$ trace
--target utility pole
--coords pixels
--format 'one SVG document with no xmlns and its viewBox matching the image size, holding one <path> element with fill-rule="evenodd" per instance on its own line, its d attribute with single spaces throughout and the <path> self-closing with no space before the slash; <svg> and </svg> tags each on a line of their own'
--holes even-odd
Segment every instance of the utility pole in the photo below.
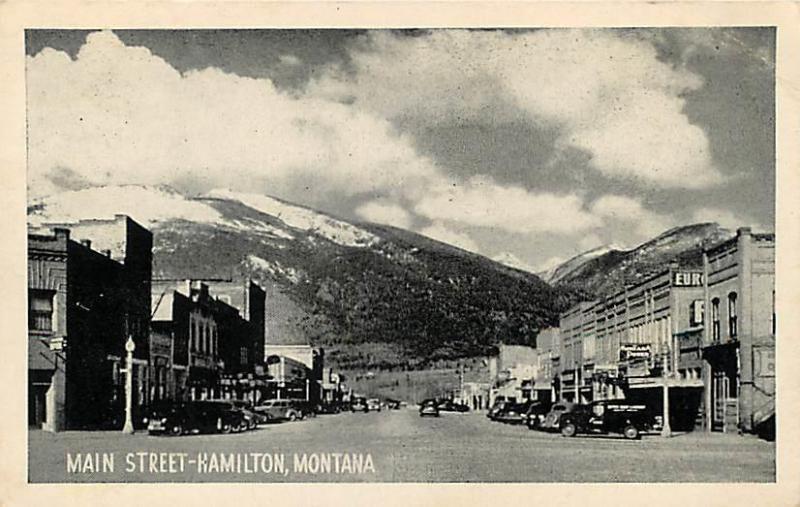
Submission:
<svg viewBox="0 0 800 507">
<path fill-rule="evenodd" d="M 135 344 L 130 334 L 125 344 L 126 356 L 126 368 L 125 372 L 126 376 L 125 393 L 125 422 L 122 431 L 125 434 L 133 434 L 134 430 L 132 420 L 132 403 L 133 381 L 133 353 L 135 349 Z"/>
</svg>

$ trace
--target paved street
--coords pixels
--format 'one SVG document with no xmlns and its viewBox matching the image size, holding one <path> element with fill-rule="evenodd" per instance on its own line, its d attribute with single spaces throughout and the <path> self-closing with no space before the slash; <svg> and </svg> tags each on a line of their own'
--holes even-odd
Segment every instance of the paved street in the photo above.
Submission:
<svg viewBox="0 0 800 507">
<path fill-rule="evenodd" d="M 482 413 L 462 414 L 443 413 L 441 418 L 420 418 L 412 408 L 392 412 L 328 415 L 300 422 L 268 425 L 247 433 L 224 435 L 200 435 L 171 438 L 149 436 L 143 432 L 129 436 L 108 432 L 69 432 L 55 435 L 36 430 L 30 432 L 30 459 L 29 478 L 31 482 L 204 481 L 302 482 L 306 481 L 369 482 L 625 482 L 674 481 L 713 482 L 736 481 L 763 482 L 775 481 L 774 445 L 749 436 L 688 434 L 666 439 L 647 435 L 640 441 L 627 441 L 618 437 L 592 436 L 566 438 L 559 435 L 529 431 L 526 427 L 491 423 Z M 71 453 L 72 467 L 83 471 L 67 472 L 67 453 Z"/>
</svg>

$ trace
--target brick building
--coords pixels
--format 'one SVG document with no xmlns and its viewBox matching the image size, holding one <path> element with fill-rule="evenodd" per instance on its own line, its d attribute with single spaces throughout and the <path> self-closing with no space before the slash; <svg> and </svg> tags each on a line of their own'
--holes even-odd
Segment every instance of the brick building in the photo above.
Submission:
<svg viewBox="0 0 800 507">
<path fill-rule="evenodd" d="M 702 356 L 704 363 L 706 426 L 707 430 L 734 431 L 754 431 L 764 424 L 774 424 L 775 402 L 775 287 L 775 238 L 773 234 L 754 234 L 748 227 L 737 230 L 737 236 L 704 252 L 704 275 L 707 281 L 704 297 L 707 319 L 702 342 Z"/>
<path fill-rule="evenodd" d="M 149 349 L 149 301 L 152 257 L 152 234 L 127 216 L 118 215 L 109 220 L 90 220 L 67 224 L 49 224 L 28 234 L 29 360 L 29 424 L 53 431 L 121 426 L 124 416 L 123 380 L 124 344 L 129 336 L 134 339 L 133 403 L 134 413 L 139 414 L 147 401 Z"/>
<path fill-rule="evenodd" d="M 264 322 L 264 292 L 256 285 L 248 280 L 239 284 L 220 282 L 215 287 L 220 294 L 212 294 L 207 283 L 199 280 L 158 280 L 153 283 L 152 298 L 152 335 L 168 336 L 173 342 L 172 375 L 167 375 L 169 385 L 166 390 L 174 393 L 175 399 L 205 399 L 223 397 L 250 398 L 255 388 L 256 370 L 263 362 Z M 237 303 L 239 309 L 227 303 Z M 244 319 L 244 315 L 250 316 L 253 320 Z"/>
</svg>

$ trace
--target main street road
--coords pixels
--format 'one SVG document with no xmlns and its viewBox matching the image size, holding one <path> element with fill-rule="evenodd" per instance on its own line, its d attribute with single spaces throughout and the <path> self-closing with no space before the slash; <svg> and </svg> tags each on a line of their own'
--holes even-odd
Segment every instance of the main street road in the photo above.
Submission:
<svg viewBox="0 0 800 507">
<path fill-rule="evenodd" d="M 368 482 L 641 482 L 686 481 L 707 482 L 730 481 L 767 482 L 775 480 L 775 445 L 749 436 L 688 434 L 667 439 L 646 435 L 640 442 L 605 436 L 581 436 L 573 438 L 531 431 L 524 427 L 490 422 L 482 413 L 460 414 L 443 413 L 440 418 L 420 418 L 413 409 L 375 413 L 327 415 L 300 422 L 268 425 L 247 433 L 174 437 L 154 437 L 142 432 L 131 436 L 112 432 L 68 432 L 54 435 L 33 429 L 29 434 L 29 478 L 30 482 L 211 481 L 303 482 L 307 481 Z M 67 472 L 69 457 L 73 471 Z"/>
</svg>

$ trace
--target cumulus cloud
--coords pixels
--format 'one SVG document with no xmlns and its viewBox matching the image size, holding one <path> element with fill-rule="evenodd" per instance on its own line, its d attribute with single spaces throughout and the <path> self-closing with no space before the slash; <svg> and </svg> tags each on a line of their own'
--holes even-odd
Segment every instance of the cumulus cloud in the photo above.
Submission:
<svg viewBox="0 0 800 507">
<path fill-rule="evenodd" d="M 418 155 L 409 139 L 397 133 L 388 121 L 342 104 L 308 96 L 294 97 L 278 91 L 269 80 L 245 78 L 209 68 L 181 73 L 146 48 L 125 46 L 111 31 L 90 33 L 74 61 L 65 53 L 47 49 L 27 59 L 29 142 L 29 185 L 33 196 L 59 190 L 57 168 L 68 168 L 73 179 L 90 181 L 95 184 L 122 183 L 172 183 L 182 179 L 202 182 L 206 188 L 225 187 L 241 190 L 268 190 L 291 188 L 299 182 L 350 195 L 374 191 L 415 192 L 438 175 L 430 161 Z"/>
<path fill-rule="evenodd" d="M 660 61 L 652 44 L 642 38 L 626 37 L 615 32 L 594 30 L 542 30 L 530 33 L 435 31 L 419 37 L 406 37 L 386 32 L 371 33 L 351 55 L 352 73 L 333 68 L 309 88 L 318 95 L 348 101 L 394 119 L 425 117 L 427 121 L 463 121 L 478 118 L 485 122 L 516 120 L 527 113 L 529 121 L 545 122 L 560 129 L 559 144 L 588 151 L 592 167 L 609 176 L 631 178 L 666 187 L 699 188 L 719 182 L 720 174 L 711 161 L 708 140 L 703 130 L 692 124 L 683 112 L 683 93 L 698 89 L 703 83 L 698 76 Z"/>
<path fill-rule="evenodd" d="M 419 231 L 422 234 L 438 241 L 444 242 L 470 252 L 479 253 L 480 250 L 478 244 L 466 233 L 455 231 L 449 228 L 444 224 L 440 222 L 435 222 Z"/>
<path fill-rule="evenodd" d="M 411 228 L 412 222 L 412 218 L 409 212 L 399 205 L 392 203 L 386 203 L 378 201 L 369 201 L 356 208 L 356 214 L 368 221 L 390 225 L 406 229 Z"/>
<path fill-rule="evenodd" d="M 640 201 L 629 197 L 616 195 L 608 195 L 600 198 L 593 203 L 591 208 L 592 212 L 603 219 L 632 225 L 641 238 L 650 238 L 665 231 L 676 224 L 675 219 L 670 216 L 657 213 L 644 207 Z"/>
<path fill-rule="evenodd" d="M 460 185 L 454 184 L 437 190 L 433 189 L 416 204 L 415 212 L 421 216 L 459 224 L 465 226 L 492 228 L 514 233 L 569 233 L 578 232 L 599 224 L 598 219 L 582 208 L 582 199 L 576 195 L 558 195 L 546 193 L 533 193 L 520 187 L 499 185 L 487 177 L 474 177 Z"/>
</svg>

